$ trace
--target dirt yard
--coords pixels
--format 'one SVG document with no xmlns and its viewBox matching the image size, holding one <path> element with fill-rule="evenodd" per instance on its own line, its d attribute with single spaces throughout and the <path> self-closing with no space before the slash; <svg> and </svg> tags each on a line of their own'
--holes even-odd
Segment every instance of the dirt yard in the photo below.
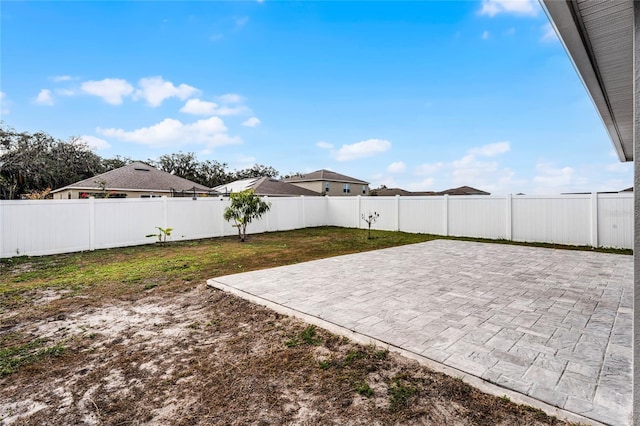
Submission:
<svg viewBox="0 0 640 426">
<path fill-rule="evenodd" d="M 91 265 L 112 268 L 111 262 L 123 262 L 122 252 L 114 250 L 97 254 L 79 254 L 51 260 L 5 262 L 0 269 L 0 288 L 12 288 L 0 300 L 0 425 L 86 424 L 91 425 L 125 425 L 134 424 L 185 425 L 223 424 L 227 425 L 332 424 L 534 425 L 565 424 L 537 410 L 514 404 L 507 399 L 485 395 L 458 379 L 431 371 L 401 356 L 373 347 L 365 347 L 204 285 L 210 271 L 186 281 L 154 274 L 119 289 L 105 285 L 114 279 L 101 274 L 91 287 L 72 282 L 51 286 L 66 273 L 86 278 L 102 269 L 91 269 Z M 140 248 L 127 252 L 132 259 L 153 259 L 158 252 L 174 256 L 193 250 L 219 252 L 227 242 L 217 242 L 212 249 L 204 243 L 162 248 Z M 232 258 L 241 263 L 236 252 Z"/>
</svg>

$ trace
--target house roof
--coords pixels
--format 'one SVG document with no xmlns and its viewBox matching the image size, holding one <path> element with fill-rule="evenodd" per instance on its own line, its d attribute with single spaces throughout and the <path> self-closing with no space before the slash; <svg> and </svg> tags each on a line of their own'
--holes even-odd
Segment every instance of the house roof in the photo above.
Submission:
<svg viewBox="0 0 640 426">
<path fill-rule="evenodd" d="M 621 161 L 633 161 L 633 56 L 634 0 L 601 1 L 589 0 L 542 0 L 545 10 L 591 97 L 606 127 L 617 154 Z"/>
<path fill-rule="evenodd" d="M 463 187 L 453 188 L 438 192 L 430 191 L 418 191 L 420 192 L 409 191 L 399 188 L 390 188 L 374 189 L 375 195 L 382 196 L 393 196 L 397 195 L 404 196 L 430 196 L 453 195 L 490 195 L 490 193 L 468 186 L 461 186 Z"/>
<path fill-rule="evenodd" d="M 321 196 L 316 192 L 276 179 L 267 177 L 252 178 L 234 181 L 214 188 L 218 192 L 223 193 L 240 192 L 244 190 L 253 189 L 257 195 L 264 196 Z"/>
<path fill-rule="evenodd" d="M 321 181 L 330 181 L 350 183 L 368 185 L 368 182 L 351 177 L 338 173 L 324 169 L 320 170 L 298 176 L 293 177 L 284 179 L 285 182 L 298 182 Z"/>
<path fill-rule="evenodd" d="M 52 191 L 53 193 L 70 189 L 97 190 L 103 190 L 98 182 L 105 182 L 105 190 L 134 191 L 138 190 L 145 191 L 170 192 L 172 189 L 176 191 L 192 190 L 194 187 L 199 191 L 211 191 L 211 189 L 191 181 L 157 169 L 141 162 L 136 162 L 95 176 Z"/>
<path fill-rule="evenodd" d="M 448 189 L 434 194 L 435 195 L 490 195 L 490 193 L 468 186 L 460 186 L 462 187 Z"/>
</svg>

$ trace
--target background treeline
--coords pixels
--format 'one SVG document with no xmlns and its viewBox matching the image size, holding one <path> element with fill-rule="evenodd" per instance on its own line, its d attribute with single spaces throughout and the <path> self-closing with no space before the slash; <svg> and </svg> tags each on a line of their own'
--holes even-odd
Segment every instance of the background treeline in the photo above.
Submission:
<svg viewBox="0 0 640 426">
<path fill-rule="evenodd" d="M 210 160 L 199 161 L 194 153 L 178 153 L 163 155 L 157 160 L 136 160 L 126 157 L 103 158 L 93 152 L 86 144 L 75 136 L 66 141 L 55 138 L 44 132 L 30 133 L 17 131 L 0 122 L 0 199 L 19 199 L 26 195 L 59 188 L 113 169 L 121 167 L 135 161 L 141 161 L 159 169 L 190 180 L 208 187 L 214 187 L 239 179 L 266 176 L 276 178 L 280 174 L 275 168 L 258 164 L 246 169 L 229 171 L 228 164 Z"/>
</svg>

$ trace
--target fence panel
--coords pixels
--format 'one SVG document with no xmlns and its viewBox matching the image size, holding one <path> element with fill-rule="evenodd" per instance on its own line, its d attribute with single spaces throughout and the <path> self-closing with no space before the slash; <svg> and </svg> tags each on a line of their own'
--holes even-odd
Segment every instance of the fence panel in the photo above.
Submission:
<svg viewBox="0 0 640 426">
<path fill-rule="evenodd" d="M 326 196 L 328 217 L 327 224 L 333 226 L 356 228 L 360 226 L 360 219 L 359 210 L 360 212 L 359 202 L 360 198 L 356 196 Z"/>
<path fill-rule="evenodd" d="M 366 216 L 370 213 L 376 212 L 380 215 L 377 221 L 372 225 L 372 229 L 391 230 L 397 230 L 397 203 L 398 201 L 395 196 L 391 197 L 362 197 L 360 212 Z M 369 227 L 366 222 L 360 218 L 359 223 L 359 227 L 365 228 Z"/>
<path fill-rule="evenodd" d="M 88 200 L 95 203 L 95 249 L 129 246 L 151 243 L 155 240 L 145 235 L 159 232 L 156 227 L 168 227 L 164 213 L 164 198 L 156 198 L 152 199 L 104 199 Z"/>
<path fill-rule="evenodd" d="M 444 208 L 445 198 L 438 196 L 428 197 L 400 197 L 399 203 L 400 211 L 400 230 L 404 232 L 417 233 L 423 233 L 439 235 L 446 235 L 447 231 L 445 228 Z"/>
<path fill-rule="evenodd" d="M 248 232 L 257 233 L 326 225 L 348 227 L 366 227 L 360 216 L 374 210 L 381 215 L 373 228 L 411 232 L 490 238 L 510 238 L 516 241 L 557 243 L 575 245 L 596 245 L 604 247 L 633 248 L 633 194 L 580 194 L 556 196 L 513 196 L 405 197 L 268 197 L 273 206 L 265 217 L 249 225 Z M 156 226 L 173 228 L 172 241 L 237 234 L 237 229 L 223 219 L 223 211 L 230 204 L 227 198 L 138 199 L 0 201 L 0 256 L 41 255 L 151 243 L 155 240 L 145 235 L 157 232 Z"/>
<path fill-rule="evenodd" d="M 503 239 L 507 238 L 506 231 L 506 197 L 502 196 L 451 196 L 447 198 L 449 203 L 448 210 L 448 235 L 480 238 Z"/>
<path fill-rule="evenodd" d="M 589 245 L 591 240 L 591 194 L 585 195 L 537 196 L 514 196 L 512 201 L 513 241 L 542 242 L 575 245 Z"/>
<path fill-rule="evenodd" d="M 633 220 L 634 208 L 633 193 L 628 194 L 598 194 L 598 245 L 602 247 L 616 247 L 633 248 L 634 225 Z"/>
<path fill-rule="evenodd" d="M 275 197 L 269 199 L 272 203 L 272 208 L 273 213 L 270 217 L 269 226 L 269 231 L 281 231 L 303 228 L 302 205 L 302 199 L 299 197 Z"/>
<path fill-rule="evenodd" d="M 174 229 L 170 240 L 185 240 L 223 236 L 223 225 L 220 219 L 223 213 L 223 199 L 210 197 L 212 198 L 199 198 L 195 201 L 190 198 L 167 198 L 167 217 L 166 226 Z"/>
<path fill-rule="evenodd" d="M 315 197 L 311 196 L 309 197 L 301 197 L 301 202 L 304 203 L 304 227 L 311 227 L 324 226 L 328 224 L 327 219 L 327 197 Z"/>
<path fill-rule="evenodd" d="M 43 255 L 86 250 L 90 250 L 90 204 L 88 200 L 22 200 L 18 201 L 0 201 L 0 257 L 9 257 L 23 255 Z"/>
</svg>

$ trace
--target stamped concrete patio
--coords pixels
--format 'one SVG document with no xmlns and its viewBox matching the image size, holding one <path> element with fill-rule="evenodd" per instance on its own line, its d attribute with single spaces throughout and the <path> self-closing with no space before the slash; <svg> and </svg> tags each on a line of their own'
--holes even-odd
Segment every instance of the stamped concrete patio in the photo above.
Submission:
<svg viewBox="0 0 640 426">
<path fill-rule="evenodd" d="M 352 332 L 392 346 L 429 363 L 463 372 L 497 395 L 506 390 L 514 391 L 528 402 L 548 404 L 602 423 L 619 425 L 630 424 L 632 367 L 632 306 L 633 256 L 447 240 L 436 240 L 424 243 L 349 255 L 211 279 L 209 285 L 229 291 L 290 313 L 302 313 L 340 330 Z"/>
</svg>

